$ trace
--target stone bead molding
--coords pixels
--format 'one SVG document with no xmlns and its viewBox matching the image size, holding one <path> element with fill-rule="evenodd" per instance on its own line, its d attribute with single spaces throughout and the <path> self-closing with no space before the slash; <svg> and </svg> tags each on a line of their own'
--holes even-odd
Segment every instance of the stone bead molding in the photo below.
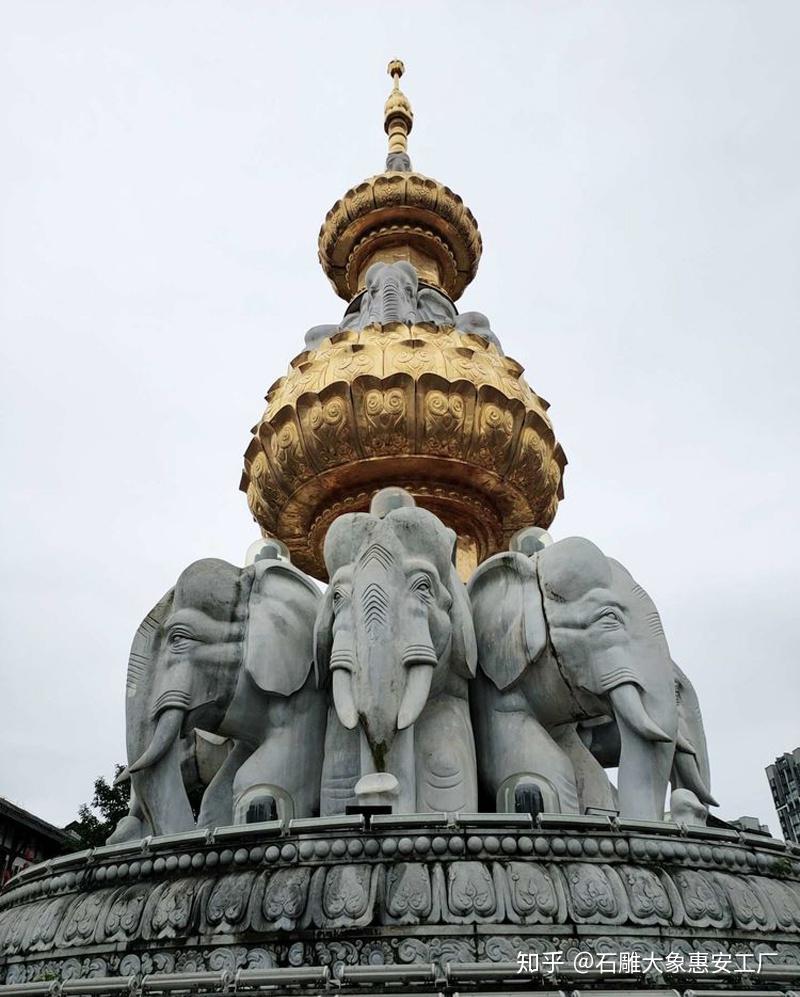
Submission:
<svg viewBox="0 0 800 997">
<path fill-rule="evenodd" d="M 456 300 L 476 274 L 482 250 L 482 241 L 476 220 L 459 195 L 440 182 L 415 172 L 388 171 L 367 179 L 348 191 L 328 212 L 320 230 L 318 244 L 319 260 L 336 293 L 349 302 L 360 289 L 360 280 L 370 261 L 384 250 L 404 248 L 430 260 L 431 271 L 430 278 L 444 290 L 452 300 Z"/>
<path fill-rule="evenodd" d="M 783 962 L 800 963 L 800 852 L 777 841 L 734 832 L 682 833 L 673 825 L 585 827 L 560 817 L 557 828 L 526 827 L 484 818 L 469 819 L 429 816 L 365 830 L 345 821 L 304 821 L 302 831 L 289 833 L 249 826 L 152 839 L 70 855 L 26 870 L 0 894 L 0 982 L 24 982 L 48 973 L 96 976 L 276 966 L 514 960 L 518 951 L 572 951 L 577 946 L 603 952 L 605 946 L 665 955 L 670 951 L 777 952 Z"/>
<path fill-rule="evenodd" d="M 545 402 L 525 382 L 522 366 L 479 336 L 429 324 L 393 323 L 337 333 L 317 350 L 302 353 L 292 361 L 289 372 L 269 389 L 266 410 L 246 451 L 241 485 L 252 513 L 266 535 L 275 536 L 286 544 L 297 567 L 319 578 L 326 578 L 321 549 L 328 526 L 341 513 L 367 510 L 373 492 L 388 485 L 400 485 L 462 537 L 471 538 L 478 562 L 506 547 L 512 534 L 527 525 L 550 526 L 563 492 L 564 451 L 556 441 Z"/>
</svg>

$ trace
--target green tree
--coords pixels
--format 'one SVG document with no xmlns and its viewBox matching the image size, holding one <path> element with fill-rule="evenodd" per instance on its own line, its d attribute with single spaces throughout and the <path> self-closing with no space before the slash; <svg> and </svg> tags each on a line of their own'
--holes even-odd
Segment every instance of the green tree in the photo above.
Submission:
<svg viewBox="0 0 800 997">
<path fill-rule="evenodd" d="M 66 829 L 74 834 L 76 839 L 74 851 L 104 844 L 121 818 L 128 813 L 130 782 L 125 782 L 118 786 L 113 785 L 113 780 L 109 783 L 103 775 L 94 781 L 94 794 L 90 804 L 85 803 L 80 806 L 77 820 L 68 825 Z M 124 765 L 115 765 L 114 779 L 123 771 Z"/>
</svg>

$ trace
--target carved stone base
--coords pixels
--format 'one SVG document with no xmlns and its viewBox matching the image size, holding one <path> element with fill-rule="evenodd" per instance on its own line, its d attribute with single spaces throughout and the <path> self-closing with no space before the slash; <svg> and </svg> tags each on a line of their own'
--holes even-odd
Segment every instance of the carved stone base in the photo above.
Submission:
<svg viewBox="0 0 800 997">
<path fill-rule="evenodd" d="M 800 849 L 777 840 L 732 831 L 627 822 L 612 825 L 604 818 L 541 817 L 539 827 L 513 815 L 427 816 L 416 818 L 380 817 L 366 830 L 361 817 L 296 822 L 288 833 L 276 822 L 136 842 L 69 855 L 25 870 L 0 895 L 0 985 L 42 980 L 320 965 L 330 967 L 430 963 L 516 963 L 519 953 L 557 954 L 569 966 L 578 951 L 599 955 L 634 952 L 662 961 L 674 952 L 694 966 L 716 954 L 707 970 L 734 988 L 732 973 L 744 958 L 774 952 L 762 965 L 800 964 Z"/>
</svg>

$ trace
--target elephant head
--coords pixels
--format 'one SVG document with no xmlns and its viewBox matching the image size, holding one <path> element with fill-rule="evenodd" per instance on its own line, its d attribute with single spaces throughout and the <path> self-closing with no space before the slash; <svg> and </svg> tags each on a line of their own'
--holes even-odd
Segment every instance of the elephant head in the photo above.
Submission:
<svg viewBox="0 0 800 997">
<path fill-rule="evenodd" d="M 415 321 L 417 312 L 418 275 L 414 267 L 405 261 L 394 263 L 374 263 L 367 271 L 365 281 L 365 289 L 361 297 L 359 310 L 357 327 L 362 328 L 372 323 L 409 322 Z"/>
<path fill-rule="evenodd" d="M 522 692 L 530 710 L 547 729 L 572 721 L 611 714 L 615 718 L 620 735 L 619 794 L 622 815 L 662 820 L 665 795 L 679 734 L 673 665 L 658 612 L 649 597 L 621 565 L 608 558 L 590 541 L 571 537 L 548 546 L 529 557 L 517 551 L 497 555 L 481 565 L 469 583 L 475 617 L 480 668 L 499 691 L 515 688 Z M 707 794 L 708 790 L 699 783 L 691 788 Z"/>
<path fill-rule="evenodd" d="M 413 265 L 405 261 L 393 263 L 376 262 L 368 268 L 365 278 L 365 289 L 351 301 L 340 324 L 325 324 L 312 327 L 305 334 L 305 345 L 308 350 L 318 350 L 325 340 L 344 330 L 361 330 L 373 324 L 404 323 L 430 323 L 438 326 L 453 327 L 460 333 L 476 336 L 494 345 L 502 356 L 503 351 L 499 340 L 492 330 L 488 318 L 480 312 L 458 313 L 452 301 L 440 290 L 432 286 L 420 285 L 418 274 Z"/>
<path fill-rule="evenodd" d="M 327 533 L 324 554 L 331 581 L 318 615 L 315 637 L 315 657 L 320 685 L 331 675 L 334 706 L 342 725 L 351 730 L 361 726 L 373 758 L 375 771 L 385 771 L 386 758 L 397 734 L 415 724 L 430 698 L 439 694 L 456 675 L 465 680 L 475 673 L 475 648 L 471 614 L 465 588 L 457 576 L 452 560 L 456 536 L 434 514 L 415 506 L 410 495 L 389 488 L 374 498 L 371 513 L 345 514 L 336 520 Z"/>
<path fill-rule="evenodd" d="M 262 559 L 243 569 L 218 559 L 203 559 L 184 569 L 176 584 L 143 620 L 133 641 L 128 667 L 126 717 L 129 769 L 138 811 L 155 834 L 184 830 L 194 822 L 180 773 L 181 737 L 195 728 L 233 736 L 254 749 L 263 738 L 264 719 L 252 708 L 259 695 L 290 697 L 307 683 L 313 664 L 312 635 L 319 593 L 310 581 L 291 565 L 278 560 Z"/>
<path fill-rule="evenodd" d="M 371 265 L 366 274 L 364 291 L 351 302 L 339 327 L 319 326 L 308 331 L 305 344 L 311 348 L 316 348 L 324 338 L 338 329 L 362 329 L 374 323 L 383 324 L 394 322 L 430 322 L 441 325 L 451 325 L 455 323 L 457 314 L 454 306 L 446 295 L 432 287 L 420 286 L 418 275 L 413 265 L 405 261 L 393 263 L 378 262 Z"/>
</svg>

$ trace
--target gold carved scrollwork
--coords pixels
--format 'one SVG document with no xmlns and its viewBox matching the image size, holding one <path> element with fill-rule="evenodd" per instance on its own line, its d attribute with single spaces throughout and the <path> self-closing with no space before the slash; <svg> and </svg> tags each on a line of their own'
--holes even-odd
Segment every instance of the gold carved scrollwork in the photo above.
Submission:
<svg viewBox="0 0 800 997">
<path fill-rule="evenodd" d="M 285 541 L 297 566 L 324 579 L 321 550 L 326 530 L 337 514 L 368 509 L 373 492 L 386 485 L 401 485 L 454 529 L 477 562 L 505 547 L 512 532 L 526 525 L 549 526 L 563 493 L 562 476 L 566 460 L 554 437 L 544 402 L 530 389 L 517 362 L 500 354 L 489 342 L 447 327 L 396 323 L 338 332 L 314 351 L 303 352 L 269 391 L 267 408 L 246 451 L 241 487 L 263 532 Z"/>
</svg>

